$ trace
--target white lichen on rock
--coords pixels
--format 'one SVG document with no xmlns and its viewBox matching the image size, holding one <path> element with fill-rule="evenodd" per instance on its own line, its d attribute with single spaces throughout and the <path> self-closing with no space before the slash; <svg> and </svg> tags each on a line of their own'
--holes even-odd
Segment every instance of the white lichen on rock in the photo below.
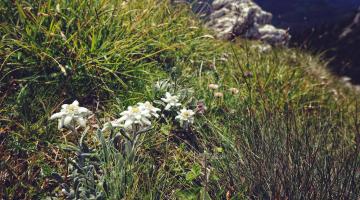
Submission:
<svg viewBox="0 0 360 200">
<path fill-rule="evenodd" d="M 272 14 L 263 10 L 251 0 L 214 0 L 212 4 L 212 10 L 206 24 L 209 28 L 213 29 L 218 38 L 230 40 L 237 36 L 250 39 L 260 40 L 272 45 L 283 45 L 288 43 L 290 36 L 286 30 L 276 28 L 271 24 Z"/>
</svg>

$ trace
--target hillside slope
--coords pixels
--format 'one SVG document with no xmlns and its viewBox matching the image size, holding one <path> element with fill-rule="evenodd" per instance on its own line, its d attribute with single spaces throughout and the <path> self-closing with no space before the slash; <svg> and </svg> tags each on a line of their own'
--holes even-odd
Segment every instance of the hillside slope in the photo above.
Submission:
<svg viewBox="0 0 360 200">
<path fill-rule="evenodd" d="M 0 36 L 0 159 L 0 193 L 4 199 L 38 199 L 46 197 L 76 199 L 239 199 L 256 198 L 260 199 L 279 198 L 304 199 L 356 199 L 360 194 L 358 113 L 355 91 L 343 87 L 326 72 L 319 58 L 294 49 L 276 49 L 266 52 L 260 51 L 255 42 L 242 40 L 231 43 L 215 40 L 190 11 L 186 6 L 171 6 L 168 1 L 142 0 L 129 2 L 112 0 L 66 1 L 39 0 L 15 1 L 6 0 L 0 2 Z M 126 128 L 102 129 L 107 122 L 122 116 L 127 107 L 145 101 L 153 102 L 154 106 L 161 108 L 158 118 L 151 120 L 151 127 L 131 132 Z M 92 111 L 85 128 L 73 127 L 57 130 L 57 122 L 49 119 L 54 113 L 59 112 L 62 104 L 75 101 Z M 177 116 L 183 106 L 196 112 L 193 123 L 184 124 Z M 167 92 L 176 95 L 182 107 L 166 110 L 166 101 L 162 100 Z"/>
</svg>

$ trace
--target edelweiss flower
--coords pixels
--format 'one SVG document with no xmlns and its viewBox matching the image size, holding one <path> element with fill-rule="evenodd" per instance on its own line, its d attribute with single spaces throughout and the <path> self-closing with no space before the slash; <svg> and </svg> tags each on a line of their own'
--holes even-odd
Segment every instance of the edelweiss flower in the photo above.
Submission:
<svg viewBox="0 0 360 200">
<path fill-rule="evenodd" d="M 81 107 L 80 108 L 79 103 L 76 99 L 72 104 L 64 104 L 60 107 L 62 108 L 60 112 L 53 114 L 50 118 L 50 120 L 56 119 L 60 119 L 57 121 L 59 121 L 58 128 L 60 129 L 64 127 L 66 127 L 70 128 L 70 127 L 74 128 L 76 122 L 77 123 L 81 126 L 84 127 L 86 126 L 86 119 L 83 118 L 91 114 L 92 112 L 87 109 L 88 108 Z"/>
<path fill-rule="evenodd" d="M 210 84 L 207 86 L 211 89 L 216 90 L 219 88 L 219 85 L 215 84 Z"/>
<path fill-rule="evenodd" d="M 151 115 L 155 117 L 156 118 L 157 118 L 160 116 L 156 113 L 162 110 L 160 110 L 160 109 L 153 106 L 150 102 L 146 101 L 145 103 L 138 103 L 138 107 L 143 110 L 147 110 L 150 114 Z"/>
<path fill-rule="evenodd" d="M 177 117 L 175 118 L 179 120 L 181 124 L 185 122 L 189 123 L 193 123 L 194 119 L 195 112 L 191 110 L 189 110 L 185 108 L 184 108 L 180 110 L 180 112 Z"/>
<path fill-rule="evenodd" d="M 122 117 L 120 118 L 118 122 L 124 122 L 124 128 L 129 129 L 131 129 L 133 124 L 138 124 L 142 126 L 146 125 L 150 126 L 151 124 L 151 123 L 148 118 L 152 117 L 151 116 L 149 111 L 141 108 L 137 106 L 129 106 L 127 111 L 125 111 L 121 113 Z"/>
<path fill-rule="evenodd" d="M 166 92 L 165 97 L 166 98 L 161 98 L 161 100 L 166 103 L 167 103 L 166 108 L 165 106 L 165 110 L 170 110 L 171 107 L 177 107 L 181 106 L 181 103 L 179 103 L 179 99 L 178 96 L 173 96 L 168 92 Z"/>
</svg>

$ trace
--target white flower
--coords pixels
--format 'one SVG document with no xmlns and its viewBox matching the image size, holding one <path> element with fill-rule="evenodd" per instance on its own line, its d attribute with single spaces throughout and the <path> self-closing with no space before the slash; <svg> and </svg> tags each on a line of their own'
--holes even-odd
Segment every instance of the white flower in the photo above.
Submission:
<svg viewBox="0 0 360 200">
<path fill-rule="evenodd" d="M 211 89 L 216 90 L 219 88 L 219 85 L 215 84 L 210 84 L 207 86 Z"/>
<path fill-rule="evenodd" d="M 138 107 L 143 110 L 147 110 L 150 114 L 151 115 L 155 117 L 156 118 L 160 117 L 158 116 L 160 115 L 156 113 L 162 110 L 160 110 L 160 109 L 153 106 L 150 102 L 146 101 L 145 103 L 138 103 Z"/>
<path fill-rule="evenodd" d="M 193 123 L 194 119 L 195 112 L 193 110 L 189 110 L 185 108 L 184 107 L 176 117 L 176 119 L 178 119 L 182 125 L 183 122 L 192 123 Z"/>
<path fill-rule="evenodd" d="M 62 108 L 60 112 L 53 114 L 50 118 L 50 120 L 57 119 L 58 119 L 59 122 L 58 127 L 60 129 L 64 127 L 70 127 L 74 128 L 75 123 L 78 123 L 80 126 L 85 127 L 86 125 L 86 119 L 83 119 L 86 117 L 92 113 L 92 112 L 87 109 L 87 108 L 79 106 L 79 102 L 76 100 L 71 104 L 64 104 L 60 107 Z"/>
<path fill-rule="evenodd" d="M 119 124 L 120 122 L 124 122 L 124 128 L 129 129 L 131 129 L 133 124 L 139 124 L 142 126 L 146 125 L 150 126 L 151 124 L 151 123 L 148 118 L 152 117 L 151 116 L 149 111 L 144 109 L 142 109 L 137 106 L 131 107 L 133 106 L 129 106 L 127 111 L 124 111 L 121 113 L 122 117 L 118 120 Z"/>
<path fill-rule="evenodd" d="M 165 110 L 170 110 L 171 107 L 177 107 L 181 106 L 181 103 L 179 103 L 179 97 L 174 95 L 173 97 L 169 92 L 166 92 L 165 97 L 166 98 L 161 98 L 162 101 L 168 104 L 165 106 Z"/>
<path fill-rule="evenodd" d="M 120 121 L 120 119 L 116 119 L 116 120 L 110 122 L 106 122 L 103 127 L 101 131 L 105 131 L 111 128 L 113 128 L 124 127 L 124 126 Z"/>
</svg>

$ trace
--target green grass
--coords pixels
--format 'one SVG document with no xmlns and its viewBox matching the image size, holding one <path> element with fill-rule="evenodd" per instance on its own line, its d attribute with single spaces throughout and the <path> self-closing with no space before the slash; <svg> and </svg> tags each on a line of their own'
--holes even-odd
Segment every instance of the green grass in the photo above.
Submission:
<svg viewBox="0 0 360 200">
<path fill-rule="evenodd" d="M 112 0 L 68 1 L 5 1 L 0 2 L 0 95 L 0 147 L 1 165 L 0 182 L 2 198 L 17 199 L 36 199 L 48 196 L 59 196 L 64 185 L 75 189 L 84 188 L 85 194 L 77 190 L 76 195 L 97 195 L 110 199 L 225 199 L 230 196 L 234 199 L 262 199 L 277 198 L 304 199 L 356 199 L 359 195 L 359 149 L 358 112 L 355 92 L 343 86 L 326 72 L 319 57 L 310 55 L 295 49 L 276 48 L 266 53 L 260 53 L 252 46 L 257 42 L 241 40 L 231 43 L 216 40 L 210 37 L 209 33 L 185 6 L 171 6 L 168 1 L 143 0 L 129 2 Z M 129 105 L 133 105 L 140 101 L 158 100 L 165 92 L 154 90 L 155 81 L 167 79 L 176 84 L 168 89 L 175 93 L 182 93 L 182 101 L 194 110 L 198 101 L 203 101 L 208 108 L 203 115 L 197 115 L 194 125 L 187 131 L 180 128 L 176 121 L 162 119 L 157 121 L 149 132 L 142 134 L 133 156 L 125 154 L 122 145 L 126 144 L 126 139 L 97 133 L 95 124 L 101 125 L 110 119 L 116 118 Z M 80 141 L 81 135 L 58 131 L 54 122 L 49 121 L 50 114 L 59 110 L 60 104 L 71 102 L 76 99 L 94 112 L 86 137 Z M 214 92 L 207 87 L 212 82 L 220 85 L 218 92 L 224 92 L 224 98 L 214 98 Z M 227 90 L 233 87 L 239 88 L 239 94 L 233 95 Z M 78 166 L 77 170 L 69 170 L 69 164 Z M 75 184 L 74 177 L 79 177 L 80 184 Z M 116 139 L 120 146 L 113 146 Z M 64 177 L 72 173 L 73 177 Z"/>
</svg>

